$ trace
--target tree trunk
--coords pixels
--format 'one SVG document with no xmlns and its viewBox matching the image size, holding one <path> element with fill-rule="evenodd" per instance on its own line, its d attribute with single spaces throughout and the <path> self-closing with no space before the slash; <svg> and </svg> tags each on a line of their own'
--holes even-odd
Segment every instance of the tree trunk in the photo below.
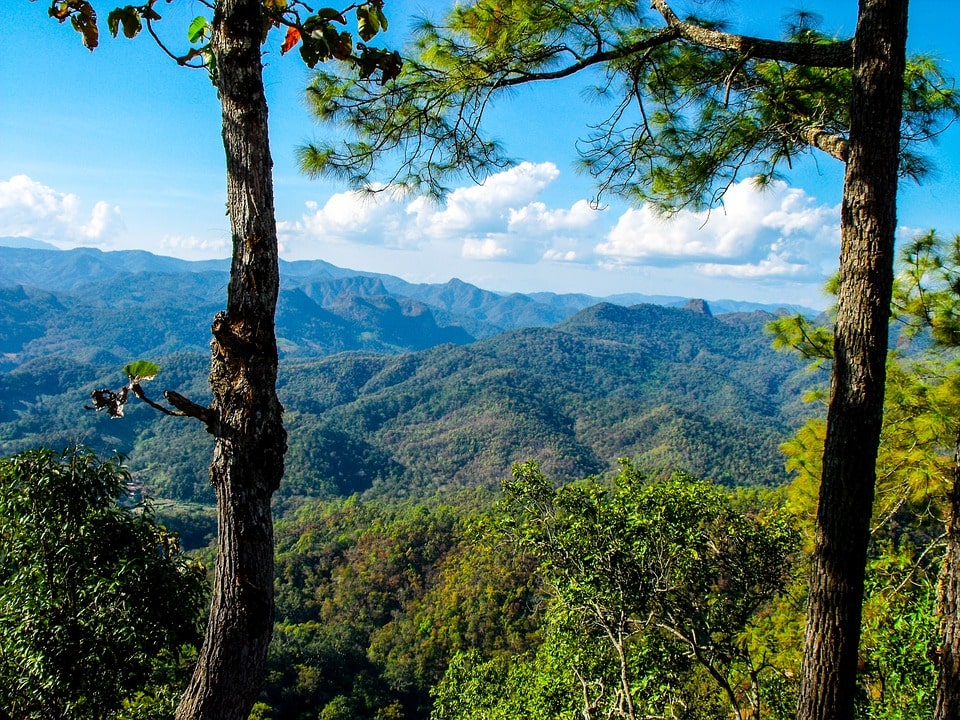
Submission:
<svg viewBox="0 0 960 720">
<path fill-rule="evenodd" d="M 947 545 L 939 580 L 937 607 L 940 624 L 940 645 L 938 653 L 939 669 L 934 720 L 954 720 L 960 717 L 960 433 L 958 433 L 955 449 L 955 458 L 947 530 Z"/>
<path fill-rule="evenodd" d="M 835 356 L 823 462 L 798 711 L 798 720 L 853 720 L 865 566 L 875 482 L 875 465 L 881 426 L 893 267 L 901 112 L 907 19 L 907 0 L 861 0 L 854 44 L 854 74 L 849 145 L 841 215 L 841 263 L 834 351 Z"/>
<path fill-rule="evenodd" d="M 286 440 L 276 388 L 278 358 L 274 321 L 279 284 L 278 255 L 267 122 L 267 107 L 263 88 L 260 49 L 263 21 L 260 0 L 221 0 L 216 4 L 211 45 L 216 61 L 215 76 L 222 107 L 223 137 L 227 169 L 227 196 L 233 246 L 233 257 L 226 309 L 214 318 L 210 379 L 216 443 L 209 475 L 217 496 L 219 544 L 212 604 L 205 637 L 193 678 L 177 709 L 177 720 L 206 719 L 246 720 L 257 698 L 265 675 L 266 655 L 273 628 L 274 555 L 271 498 L 282 477 Z"/>
</svg>

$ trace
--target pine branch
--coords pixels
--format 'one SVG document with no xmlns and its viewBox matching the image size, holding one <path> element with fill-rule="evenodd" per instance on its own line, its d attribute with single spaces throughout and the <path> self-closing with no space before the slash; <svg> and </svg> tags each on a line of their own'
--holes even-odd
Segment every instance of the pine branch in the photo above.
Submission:
<svg viewBox="0 0 960 720">
<path fill-rule="evenodd" d="M 817 148 L 844 163 L 847 163 L 848 151 L 848 142 L 845 137 L 828 132 L 822 128 L 814 127 L 807 127 L 801 133 L 801 137 L 804 142 L 812 146 Z"/>
<path fill-rule="evenodd" d="M 853 63 L 853 49 L 852 40 L 847 40 L 824 43 L 778 41 L 718 31 L 680 20 L 665 0 L 651 0 L 651 5 L 664 19 L 668 27 L 676 31 L 681 38 L 710 49 L 725 51 L 734 51 L 757 58 L 784 62 L 811 67 L 830 68 L 851 68 Z"/>
<path fill-rule="evenodd" d="M 564 68 L 555 71 L 531 73 L 514 71 L 514 75 L 498 80 L 492 84 L 493 88 L 509 87 L 535 81 L 561 79 L 573 75 L 582 70 L 595 65 L 629 57 L 658 46 L 666 44 L 680 38 L 682 33 L 673 28 L 665 28 L 652 36 L 643 40 L 610 50 L 598 52 L 588 56 Z"/>
</svg>

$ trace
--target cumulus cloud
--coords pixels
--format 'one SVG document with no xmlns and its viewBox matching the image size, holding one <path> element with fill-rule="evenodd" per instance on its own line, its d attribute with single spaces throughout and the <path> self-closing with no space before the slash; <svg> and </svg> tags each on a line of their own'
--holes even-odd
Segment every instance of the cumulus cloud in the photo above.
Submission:
<svg viewBox="0 0 960 720">
<path fill-rule="evenodd" d="M 79 227 L 79 232 L 85 239 L 96 240 L 110 236 L 114 231 L 123 227 L 119 206 L 112 206 L 104 201 L 98 201 L 93 208 L 89 222 Z"/>
<path fill-rule="evenodd" d="M 438 208 L 422 197 L 412 202 L 408 210 L 416 219 L 417 226 L 429 236 L 446 239 L 458 238 L 465 233 L 486 234 L 501 232 L 509 226 L 512 217 L 534 203 L 541 193 L 559 177 L 559 171 L 553 163 L 523 163 L 515 167 L 491 176 L 481 185 L 458 188 L 450 193 L 443 208 Z"/>
<path fill-rule="evenodd" d="M 290 249 L 298 245 L 314 246 L 318 243 L 350 243 L 394 248 L 417 247 L 419 243 L 413 234 L 409 232 L 404 205 L 401 198 L 387 187 L 377 192 L 350 191 L 334 194 L 322 205 L 314 201 L 306 202 L 306 210 L 298 221 L 278 221 L 278 231 L 283 246 Z"/>
<path fill-rule="evenodd" d="M 279 227 L 285 246 L 291 249 L 301 242 L 313 245 L 317 242 L 366 244 L 398 249 L 420 249 L 457 246 L 463 258 L 482 260 L 503 260 L 515 262 L 536 262 L 540 260 L 575 261 L 591 254 L 602 213 L 581 200 L 566 208 L 550 208 L 539 198 L 559 178 L 559 171 L 553 163 L 525 163 L 491 176 L 483 184 L 455 189 L 442 205 L 423 197 L 411 198 L 394 193 L 383 187 L 379 193 L 346 192 L 335 194 L 322 205 L 310 202 L 300 220 L 281 222 Z"/>
<path fill-rule="evenodd" d="M 299 220 L 279 223 L 282 247 L 287 256 L 314 256 L 326 244 L 340 244 L 344 251 L 360 246 L 425 252 L 434 257 L 458 257 L 465 261 L 523 264 L 547 263 L 610 269 L 636 267 L 677 269 L 705 279 L 784 280 L 818 283 L 835 268 L 839 239 L 839 207 L 824 205 L 803 190 L 779 181 L 761 189 L 751 179 L 734 185 L 726 193 L 723 206 L 706 213 L 682 212 L 666 220 L 649 207 L 624 210 L 618 215 L 580 199 L 565 207 L 549 203 L 548 192 L 561 175 L 554 163 L 524 163 L 489 177 L 482 185 L 456 188 L 441 205 L 426 198 L 396 194 L 386 187 L 375 193 L 344 192 L 333 195 L 325 203 L 309 203 Z"/>
<path fill-rule="evenodd" d="M 25 175 L 16 175 L 5 181 L 0 180 L 0 235 L 27 237 L 75 242 L 105 241 L 124 229 L 119 207 L 101 201 L 96 202 L 87 215 L 84 211 L 80 199 L 76 194 L 63 193 L 33 180 Z"/>
<path fill-rule="evenodd" d="M 681 212 L 672 218 L 662 218 L 649 206 L 629 210 L 622 214 L 603 242 L 595 246 L 596 253 L 614 264 L 637 264 L 659 266 L 693 265 L 705 275 L 752 278 L 767 277 L 823 277 L 823 258 L 835 258 L 839 240 L 839 207 L 822 205 L 803 190 L 779 181 L 761 189 L 751 179 L 732 185 L 725 195 L 723 207 L 707 212 Z"/>
</svg>

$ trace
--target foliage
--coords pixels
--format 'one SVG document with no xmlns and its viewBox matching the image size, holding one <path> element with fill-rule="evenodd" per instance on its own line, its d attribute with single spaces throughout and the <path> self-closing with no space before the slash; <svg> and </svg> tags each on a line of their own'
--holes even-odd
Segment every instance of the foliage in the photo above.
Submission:
<svg viewBox="0 0 960 720">
<path fill-rule="evenodd" d="M 957 298 L 956 241 L 945 240 L 932 231 L 918 236 L 902 248 L 894 294 L 894 311 L 901 330 L 887 363 L 884 420 L 876 468 L 877 482 L 868 559 L 858 703 L 863 717 L 896 720 L 931 716 L 938 670 L 935 660 L 938 644 L 937 577 L 943 558 L 943 531 L 949 512 L 948 497 L 953 479 L 957 420 L 960 413 L 960 375 L 957 371 L 955 322 Z M 826 425 L 814 419 L 783 446 L 795 478 L 789 489 L 789 505 L 804 517 L 812 517 L 815 509 Z"/>
<path fill-rule="evenodd" d="M 483 717 L 489 707 L 493 717 L 509 717 L 519 702 L 529 712 L 529 703 L 558 704 L 556 716 L 611 717 L 669 716 L 684 707 L 711 714 L 734 711 L 740 718 L 759 713 L 764 706 L 761 689 L 767 675 L 776 673 L 749 645 L 747 631 L 756 613 L 787 585 L 798 535 L 788 515 L 772 509 L 741 511 L 729 490 L 681 476 L 668 481 L 648 482 L 626 463 L 611 487 L 590 480 L 556 489 L 534 463 L 517 465 L 513 480 L 506 482 L 498 524 L 505 537 L 539 560 L 539 570 L 549 590 L 546 639 L 534 656 L 521 657 L 501 682 L 487 688 L 484 700 L 452 702 L 477 681 L 473 673 L 504 672 L 497 660 L 471 662 L 468 674 L 455 662 L 437 690 L 437 718 Z M 536 673 L 538 692 L 511 682 L 516 673 Z"/>
<path fill-rule="evenodd" d="M 347 20 L 342 11 L 332 8 L 321 8 L 315 11 L 297 0 L 263 0 L 264 27 L 261 31 L 261 42 L 272 28 L 284 28 L 285 38 L 280 51 L 283 55 L 299 45 L 301 59 L 309 67 L 334 59 L 350 64 L 364 80 L 375 76 L 382 85 L 399 75 L 402 64 L 399 53 L 382 50 L 354 42 L 351 32 L 338 30 L 335 25 L 347 25 Z M 160 41 L 153 24 L 163 19 L 156 9 L 161 0 L 146 0 L 141 4 L 114 7 L 107 16 L 107 28 L 114 38 L 122 31 L 127 39 L 135 38 L 146 27 L 155 40 Z M 89 0 L 49 0 L 48 14 L 62 23 L 68 20 L 81 37 L 83 44 L 92 51 L 98 46 L 100 37 L 97 12 Z M 191 47 L 179 56 L 160 43 L 164 50 L 181 66 L 206 67 L 215 81 L 217 77 L 216 60 L 210 45 L 212 25 L 206 16 L 201 15 L 194 18 L 185 31 L 186 37 Z M 370 0 L 350 6 L 356 13 L 357 34 L 365 43 L 389 27 L 383 9 L 383 0 Z"/>
<path fill-rule="evenodd" d="M 901 251 L 901 260 L 894 302 L 899 317 L 904 321 L 910 335 L 915 336 L 929 330 L 934 341 L 944 347 L 960 347 L 960 234 L 950 239 L 942 237 L 933 229 L 926 233 L 918 234 Z"/>
<path fill-rule="evenodd" d="M 486 544 L 473 528 L 490 504 L 483 496 L 470 494 L 446 497 L 443 502 L 391 503 L 352 500 L 304 504 L 278 524 L 277 590 L 278 624 L 264 699 L 277 719 L 351 714 L 354 718 L 420 718 L 429 712 L 429 687 L 441 677 L 450 657 L 461 651 L 505 652 L 529 648 L 535 592 L 527 566 L 503 547 Z"/>
<path fill-rule="evenodd" d="M 947 240 L 932 231 L 918 235 L 902 248 L 895 285 L 894 310 L 900 334 L 892 336 L 895 349 L 890 353 L 887 364 L 883 431 L 877 462 L 876 502 L 874 508 L 874 534 L 902 524 L 904 516 L 935 525 L 944 514 L 944 505 L 951 478 L 957 419 L 960 415 L 960 376 L 956 348 L 960 339 L 954 327 L 958 314 L 958 239 Z M 814 513 L 825 429 L 822 419 L 813 418 L 782 446 L 793 478 L 790 501 L 797 512 Z M 831 330 L 804 318 L 787 318 L 771 325 L 777 346 L 794 350 L 808 358 L 830 360 Z M 920 532 L 934 532 L 928 526 Z"/>
<path fill-rule="evenodd" d="M 306 498 L 345 496 L 355 492 L 428 494 L 438 487 L 496 486 L 513 463 L 535 456 L 552 476 L 569 481 L 603 469 L 625 454 L 651 473 L 666 474 L 677 468 L 727 484 L 774 485 L 787 479 L 776 448 L 813 409 L 800 401 L 805 388 L 823 376 L 807 373 L 795 358 L 771 351 L 762 329 L 772 316 L 758 312 L 710 316 L 676 308 L 645 305 L 627 308 L 603 304 L 583 310 L 554 328 L 520 329 L 464 346 L 443 345 L 423 352 L 392 355 L 349 353 L 316 360 L 283 361 L 277 386 L 290 430 L 287 470 L 279 494 L 285 505 Z M 68 442 L 82 437 L 103 453 L 116 449 L 126 454 L 134 478 L 148 496 L 210 503 L 213 495 L 206 468 L 212 441 L 177 418 L 161 417 L 140 403 L 126 405 L 129 422 L 114 422 L 81 410 L 89 391 L 117 380 L 92 366 L 49 357 L 0 374 L 0 448 L 13 453 L 31 444 Z M 207 395 L 205 357 L 180 353 L 158 357 L 166 383 L 199 400 Z"/>
<path fill-rule="evenodd" d="M 863 660 L 860 677 L 862 717 L 872 720 L 919 720 L 932 717 L 938 667 L 935 659 L 938 642 L 936 605 L 937 563 L 926 557 L 922 545 L 918 546 L 908 537 L 896 542 L 885 540 L 878 541 L 867 568 L 867 599 L 864 606 L 863 636 L 861 650 Z"/>
<path fill-rule="evenodd" d="M 787 20 L 786 43 L 720 34 L 727 28 L 722 20 L 700 17 L 683 24 L 662 1 L 649 14 L 630 2 L 500 2 L 476 0 L 453 7 L 443 21 L 423 20 L 416 29 L 409 59 L 397 81 L 380 89 L 328 71 L 318 72 L 311 88 L 312 108 L 319 119 L 340 122 L 348 139 L 302 148 L 301 163 L 308 172 L 345 176 L 356 186 L 368 183 L 383 155 L 400 155 L 392 178 L 401 184 L 442 194 L 446 177 L 463 172 L 476 179 L 510 162 L 501 147 L 484 134 L 483 119 L 496 97 L 525 84 L 580 75 L 602 111 L 577 144 L 582 168 L 596 179 L 600 193 L 611 192 L 636 201 L 652 201 L 669 212 L 689 203 L 698 207 L 715 205 L 738 175 L 747 171 L 766 184 L 797 156 L 816 148 L 845 160 L 851 88 L 850 45 L 819 32 L 817 15 L 800 10 Z M 937 136 L 960 111 L 955 92 L 932 57 L 916 56 L 909 62 L 904 86 L 901 174 L 918 179 L 929 170 L 929 163 L 916 151 L 916 144 Z"/>
<path fill-rule="evenodd" d="M 143 690 L 139 703 L 147 706 L 150 695 L 166 693 L 168 684 L 184 680 L 174 672 L 183 653 L 199 641 L 198 618 L 206 593 L 203 569 L 182 555 L 177 538 L 155 522 L 150 508 L 120 505 L 130 476 L 116 460 L 100 461 L 91 451 L 74 447 L 59 454 L 43 448 L 0 460 L 0 536 L 3 542 L 0 569 L 0 704 L 16 718 L 100 718 L 117 715 L 123 699 Z"/>
<path fill-rule="evenodd" d="M 123 372 L 128 381 L 118 392 L 107 389 L 96 389 L 90 394 L 94 406 L 89 409 L 105 410 L 110 418 L 121 418 L 124 414 L 124 409 L 130 393 L 152 406 L 159 407 L 146 398 L 141 383 L 146 381 L 153 380 L 160 371 L 160 367 L 151 361 L 140 360 L 124 365 Z M 166 409 L 160 408 L 165 412 L 170 413 Z"/>
</svg>

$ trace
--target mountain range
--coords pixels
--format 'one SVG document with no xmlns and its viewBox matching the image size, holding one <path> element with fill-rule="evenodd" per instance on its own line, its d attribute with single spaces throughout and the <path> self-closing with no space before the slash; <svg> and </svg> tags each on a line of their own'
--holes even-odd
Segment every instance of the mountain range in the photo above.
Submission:
<svg viewBox="0 0 960 720">
<path fill-rule="evenodd" d="M 0 369 L 10 369 L 31 359 L 59 354 L 102 365 L 127 363 L 131 357 L 164 355 L 181 350 L 207 352 L 210 320 L 224 303 L 230 261 L 186 261 L 138 251 L 103 252 L 89 247 L 66 251 L 35 247 L 6 247 L 4 243 L 28 244 L 21 239 L 0 239 Z M 397 352 L 423 349 L 445 343 L 464 344 L 513 329 L 553 325 L 602 300 L 625 306 L 643 303 L 683 307 L 688 298 L 632 294 L 598 298 L 580 294 L 500 294 L 455 279 L 443 284 L 413 284 L 392 276 L 343 269 L 319 260 L 281 263 L 282 282 L 277 315 L 277 334 L 283 358 L 320 357 L 343 351 Z M 731 301 L 711 301 L 711 310 L 717 314 L 779 308 Z M 810 310 L 789 305 L 779 310 L 804 313 Z"/>
<path fill-rule="evenodd" d="M 457 280 L 440 285 L 417 285 L 389 276 L 345 270 L 321 261 L 283 263 L 277 323 L 282 358 L 279 390 L 291 439 L 282 499 L 368 492 L 397 496 L 453 487 L 495 486 L 516 461 L 534 458 L 560 481 L 608 470 L 623 455 L 656 473 L 680 469 L 729 484 L 776 484 L 786 479 L 777 447 L 812 410 L 799 400 L 805 388 L 824 378 L 808 375 L 799 359 L 771 350 L 764 328 L 774 316 L 772 308 L 732 305 L 679 298 L 624 296 L 602 299 L 582 295 L 493 293 Z M 0 453 L 37 445 L 80 441 L 124 454 L 135 477 L 151 494 L 183 500 L 211 500 L 205 474 L 211 439 L 187 421 L 158 416 L 143 405 L 132 406 L 124 420 L 110 420 L 83 409 L 92 388 L 122 385 L 119 367 L 136 358 L 149 358 L 164 367 L 154 386 L 176 390 L 204 403 L 209 320 L 222 305 L 228 274 L 227 261 L 190 262 L 138 252 L 63 251 L 34 247 L 0 248 Z"/>
</svg>

